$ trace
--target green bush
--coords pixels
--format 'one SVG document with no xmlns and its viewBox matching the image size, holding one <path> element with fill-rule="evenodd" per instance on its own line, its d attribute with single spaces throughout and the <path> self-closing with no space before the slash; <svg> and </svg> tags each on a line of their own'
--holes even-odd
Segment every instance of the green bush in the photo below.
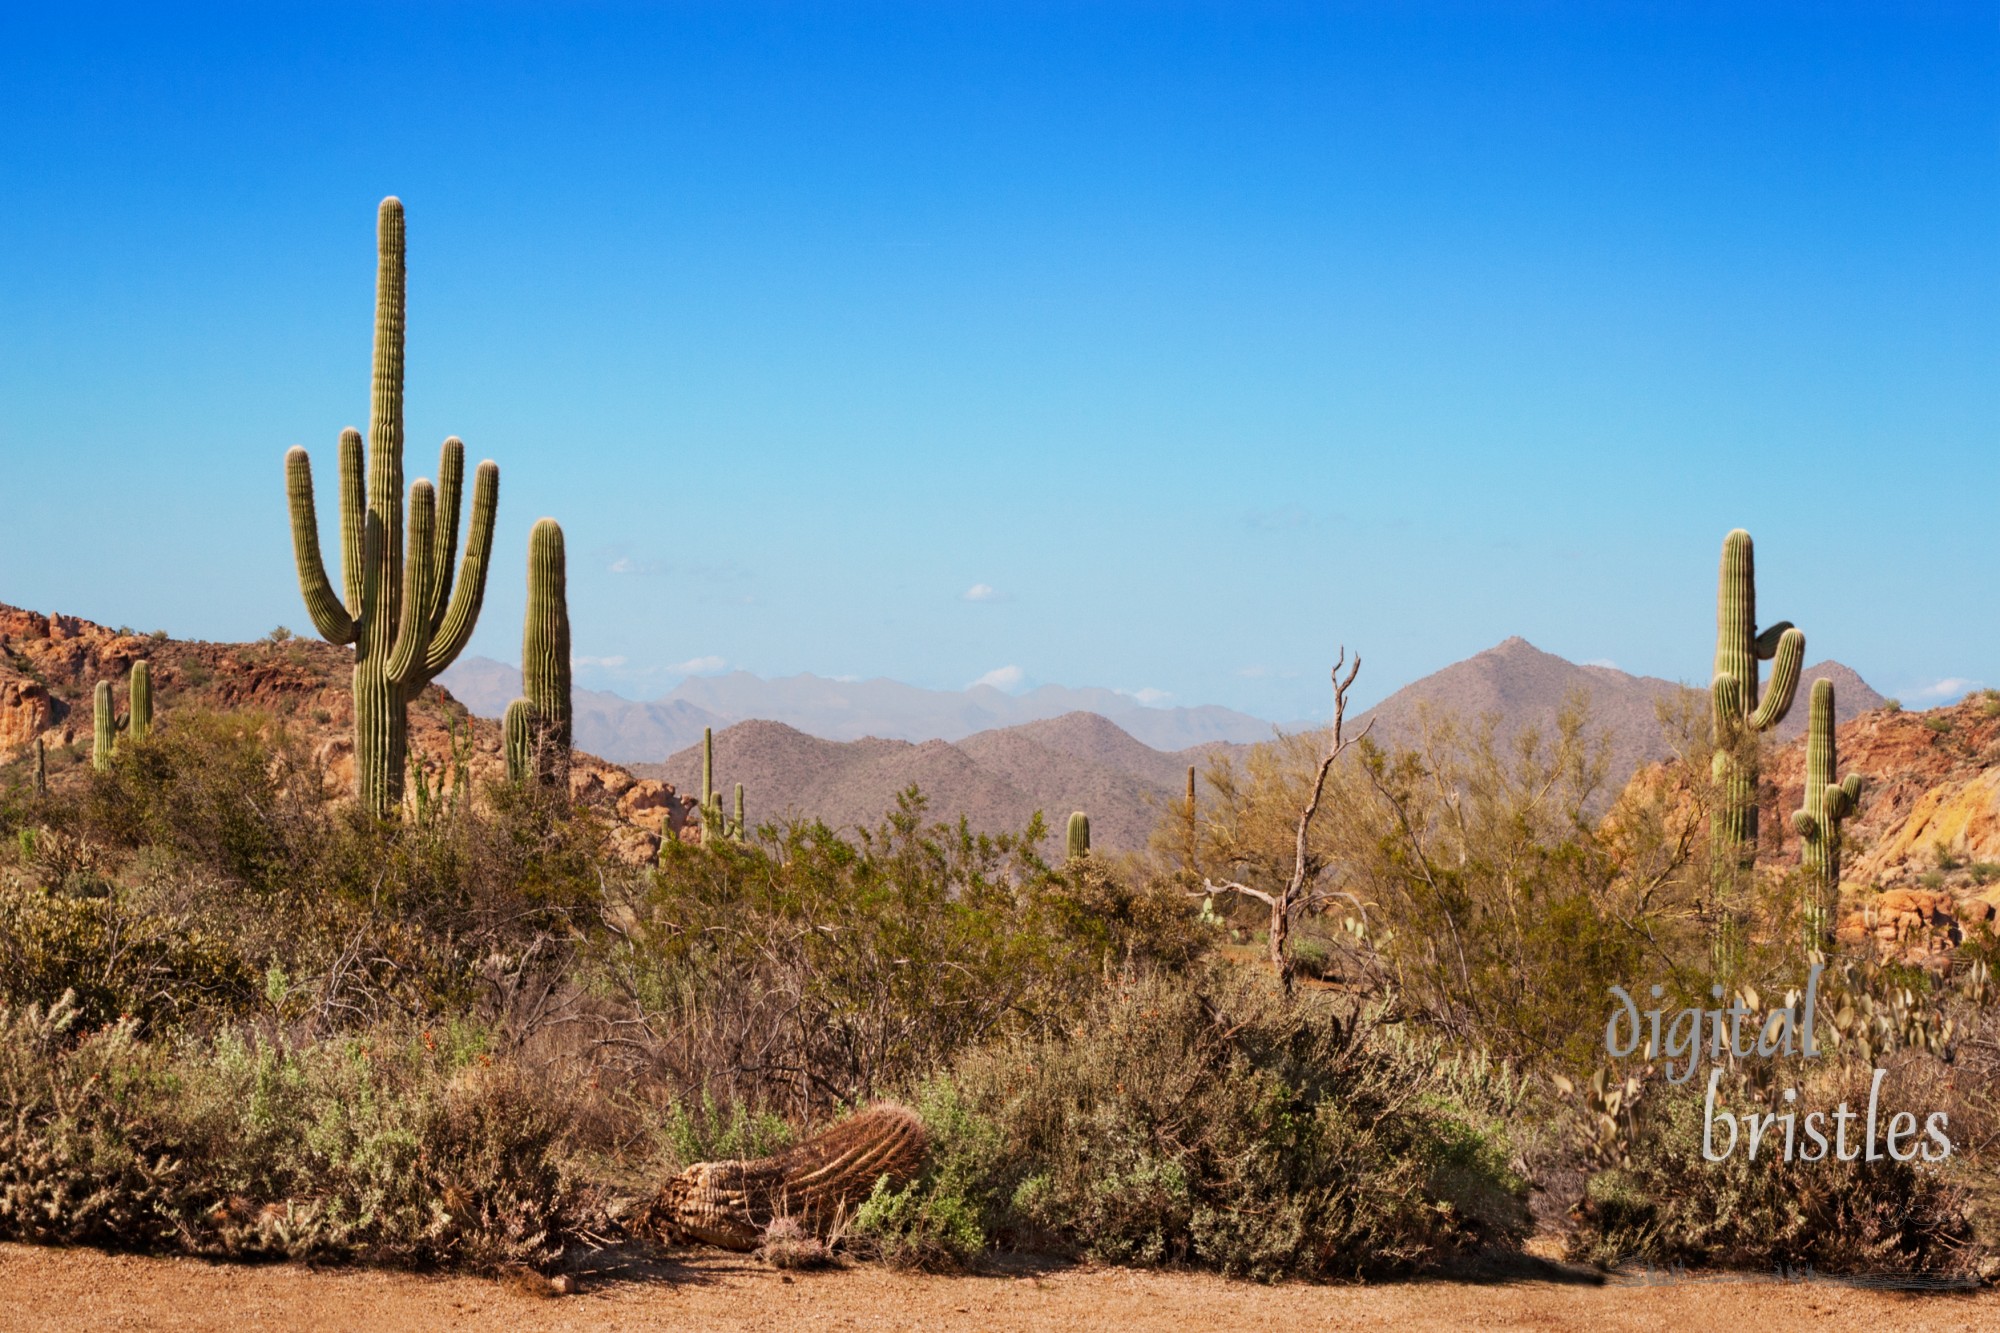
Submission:
<svg viewBox="0 0 2000 1333">
<path fill-rule="evenodd" d="M 1002 1168 L 1000 1131 L 994 1123 L 970 1111 L 951 1079 L 937 1076 L 925 1084 L 916 1102 L 930 1136 L 926 1164 L 919 1177 L 901 1189 L 891 1189 L 884 1178 L 856 1211 L 854 1236 L 895 1266 L 944 1271 L 971 1266 L 988 1246 L 991 1229 L 1005 1220 L 995 1186 Z"/>
<path fill-rule="evenodd" d="M 949 1222 L 975 1213 L 987 1233 L 1119 1264 L 1187 1263 L 1253 1278 L 1335 1278 L 1403 1271 L 1480 1242 L 1517 1240 L 1526 1230 L 1525 1184 L 1511 1172 L 1503 1118 L 1509 1080 L 1496 1069 L 1460 1067 L 1431 1046 L 1393 1039 L 1320 996 L 1280 999 L 1254 980 L 1217 968 L 1192 979 L 1122 981 L 1089 1003 L 1066 1034 L 1016 1040 L 964 1056 L 953 1069 L 957 1100 L 937 1134 L 950 1167 L 910 1194 Z"/>
</svg>

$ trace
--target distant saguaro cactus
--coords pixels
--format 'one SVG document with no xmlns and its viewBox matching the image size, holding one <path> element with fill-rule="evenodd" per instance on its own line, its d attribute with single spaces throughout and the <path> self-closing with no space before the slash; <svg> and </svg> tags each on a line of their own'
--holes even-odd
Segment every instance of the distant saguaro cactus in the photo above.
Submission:
<svg viewBox="0 0 2000 1333">
<path fill-rule="evenodd" d="M 36 797 L 43 797 L 47 795 L 46 749 L 42 739 L 38 734 L 33 740 L 33 787 Z"/>
<path fill-rule="evenodd" d="M 566 556 L 562 529 L 553 519 L 543 518 L 531 529 L 528 566 L 528 596 L 524 627 L 522 667 L 524 696 L 509 706 L 507 720 L 509 779 L 522 782 L 531 770 L 545 781 L 555 781 L 567 773 L 572 743 L 573 715 L 569 623 L 566 600 Z"/>
<path fill-rule="evenodd" d="M 1090 850 L 1090 825 L 1088 815 L 1082 811 L 1076 811 L 1069 817 L 1067 829 L 1067 855 L 1072 859 L 1087 855 Z"/>
<path fill-rule="evenodd" d="M 149 663 L 144 660 L 133 662 L 130 673 L 129 688 L 129 733 L 135 739 L 142 739 L 150 734 L 153 713 Z"/>
<path fill-rule="evenodd" d="M 354 646 L 353 693 L 357 796 L 378 817 L 400 808 L 407 763 L 407 704 L 460 654 L 472 634 L 483 597 L 498 491 L 498 468 L 488 459 L 476 469 L 470 528 L 456 580 L 450 567 L 457 545 L 464 474 L 464 446 L 455 436 L 443 443 L 436 488 L 421 478 L 409 488 L 407 552 L 405 547 L 403 474 L 406 281 L 404 214 L 400 200 L 385 198 L 378 214 L 378 264 L 371 407 L 367 450 L 358 430 L 342 431 L 339 452 L 343 597 L 335 595 L 321 558 L 310 461 L 302 446 L 290 449 L 285 465 L 295 556 L 303 597 L 316 629 L 330 643 Z"/>
<path fill-rule="evenodd" d="M 700 806 L 704 844 L 720 833 L 720 798 L 714 787 L 714 757 L 712 728 L 703 728 Z"/>
<path fill-rule="evenodd" d="M 1841 824 L 1857 807 L 1863 783 L 1859 774 L 1849 774 L 1843 781 L 1834 779 L 1838 764 L 1835 728 L 1835 687 L 1831 680 L 1820 678 L 1813 683 L 1809 699 L 1804 805 L 1791 816 L 1801 840 L 1801 866 L 1807 882 L 1805 908 L 1806 934 L 1809 947 L 1821 947 L 1831 935 L 1837 914 L 1840 879 Z"/>
<path fill-rule="evenodd" d="M 1780 621 L 1759 632 L 1756 627 L 1754 553 L 1750 534 L 1739 528 L 1726 535 L 1722 553 L 1718 593 L 1718 636 L 1712 692 L 1714 731 L 1713 770 L 1719 792 L 1713 836 L 1722 857 L 1740 861 L 1757 843 L 1757 766 L 1751 735 L 1773 729 L 1786 716 L 1795 694 L 1805 647 L 1805 636 L 1787 621 Z M 1768 689 L 1760 696 L 1758 661 L 1773 661 Z"/>
<path fill-rule="evenodd" d="M 745 800 L 745 789 L 743 784 L 739 782 L 734 785 L 734 805 L 733 836 L 739 841 L 746 839 Z"/>
<path fill-rule="evenodd" d="M 93 730 L 92 763 L 94 769 L 101 772 L 110 770 L 117 726 L 112 686 L 108 680 L 101 680 L 96 683 L 93 698 Z"/>
</svg>

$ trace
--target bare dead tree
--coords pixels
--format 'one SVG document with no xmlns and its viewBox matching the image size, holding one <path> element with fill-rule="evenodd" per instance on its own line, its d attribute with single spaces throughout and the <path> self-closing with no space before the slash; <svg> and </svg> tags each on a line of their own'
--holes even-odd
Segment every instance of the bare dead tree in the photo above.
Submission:
<svg viewBox="0 0 2000 1333">
<path fill-rule="evenodd" d="M 1323 897 L 1314 887 L 1325 866 L 1324 858 L 1310 849 L 1310 830 L 1319 811 L 1329 773 L 1345 751 L 1367 734 L 1374 721 L 1353 739 L 1343 736 L 1347 696 L 1362 664 L 1358 653 L 1349 666 L 1343 645 L 1331 672 L 1334 694 L 1334 712 L 1327 749 L 1320 762 L 1296 826 L 1294 866 L 1285 888 L 1271 893 L 1237 881 L 1216 882 L 1204 878 L 1202 893 L 1233 892 L 1266 904 L 1270 912 L 1269 957 L 1282 989 L 1288 995 L 1293 987 L 1295 969 L 1290 947 L 1290 926 L 1294 914 Z"/>
</svg>

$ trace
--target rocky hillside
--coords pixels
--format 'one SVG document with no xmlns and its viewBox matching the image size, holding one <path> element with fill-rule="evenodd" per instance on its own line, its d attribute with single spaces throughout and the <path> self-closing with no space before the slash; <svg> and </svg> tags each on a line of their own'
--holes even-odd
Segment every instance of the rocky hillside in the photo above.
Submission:
<svg viewBox="0 0 2000 1333">
<path fill-rule="evenodd" d="M 111 680 L 122 711 L 131 663 L 146 659 L 152 673 L 156 719 L 164 725 L 178 709 L 253 710 L 266 713 L 295 736 L 303 736 L 334 782 L 345 787 L 353 781 L 350 651 L 314 640 L 211 643 L 132 634 L 68 615 L 46 615 L 0 604 L 0 766 L 24 764 L 34 738 L 43 739 L 52 783 L 67 781 L 88 765 L 93 725 L 93 691 L 98 680 Z M 579 751 L 571 771 L 574 794 L 612 818 L 618 847 L 635 862 L 654 853 L 663 829 L 679 833 L 688 827 L 691 804 L 665 782 L 638 779 L 624 769 Z M 452 726 L 472 736 L 471 772 L 477 782 L 504 772 L 499 726 L 471 715 L 444 689 L 433 684 L 410 707 L 410 739 L 413 756 L 432 775 L 449 769 Z"/>
</svg>

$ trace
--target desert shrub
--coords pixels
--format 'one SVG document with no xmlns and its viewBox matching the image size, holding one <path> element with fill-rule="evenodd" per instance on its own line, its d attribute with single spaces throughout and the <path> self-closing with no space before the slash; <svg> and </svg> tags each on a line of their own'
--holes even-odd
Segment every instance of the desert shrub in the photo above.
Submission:
<svg viewBox="0 0 2000 1333">
<path fill-rule="evenodd" d="M 1513 1175 L 1501 1122 L 1509 1079 L 1489 1068 L 1469 1077 L 1431 1046 L 1403 1043 L 1323 997 L 1281 998 L 1220 967 L 1197 979 L 1120 981 L 1093 999 L 1066 1032 L 992 1044 L 956 1062 L 950 1095 L 933 1089 L 923 1102 L 935 1142 L 933 1168 L 907 1191 L 870 1200 L 869 1226 L 919 1238 L 936 1259 L 964 1253 L 981 1232 L 1113 1263 L 1188 1263 L 1250 1278 L 1338 1278 L 1408 1269 L 1479 1241 L 1518 1238 L 1526 1223 L 1525 1184 Z"/>
<path fill-rule="evenodd" d="M 1940 1277 L 1963 1269 L 1972 1232 L 1964 1193 L 1943 1170 L 1920 1161 L 1774 1161 L 1769 1137 L 1760 1160 L 1752 1161 L 1741 1143 L 1724 1161 L 1703 1158 L 1706 1082 L 1694 1080 L 1678 1087 L 1656 1082 L 1633 1109 L 1633 1136 L 1624 1161 L 1588 1178 L 1580 1226 L 1570 1240 L 1571 1257 L 1606 1265 L 1627 1261 L 1737 1268 L 1809 1267 L 1827 1273 L 1919 1273 Z M 1796 1104 L 1744 1095 L 1740 1082 L 1732 1110 L 1829 1110 L 1842 1101 L 1866 1109 L 1869 1073 L 1858 1065 L 1820 1073 L 1794 1065 L 1801 1094 Z M 1891 1075 L 1880 1112 L 1883 1125 L 1895 1111 L 1911 1110 L 1921 1126 L 1929 1109 Z M 1920 1061 L 1898 1060 L 1899 1072 L 1920 1071 Z"/>
<path fill-rule="evenodd" d="M 1885 699 L 1882 705 L 1882 711 L 1890 715 L 1900 714 L 1903 710 L 1903 706 L 1900 700 L 1896 698 Z"/>
<path fill-rule="evenodd" d="M 922 797 L 911 791 L 883 826 L 850 843 L 818 823 L 774 830 L 760 842 L 699 848 L 670 843 L 652 880 L 613 908 L 635 927 L 603 939 L 595 984 L 633 1009 L 656 1039 L 653 1070 L 685 1101 L 743 1102 L 805 1122 L 940 1069 L 959 1052 L 1013 1030 L 1045 1030 L 1061 1023 L 1110 962 L 1130 958 L 1179 960 L 1201 946 L 1192 904 L 1167 890 L 1131 890 L 1094 868 L 1065 879 L 1032 855 L 1037 829 L 1020 838 L 975 836 L 964 828 L 924 823 Z"/>
<path fill-rule="evenodd" d="M 554 1264 L 581 1228 L 602 1225 L 596 1199 L 571 1166 L 568 1099 L 562 1092 L 476 1058 L 473 1045 L 383 1031 L 304 1046 L 221 1035 L 213 1039 L 145 1040 L 130 1021 L 85 1031 L 71 996 L 52 1004 L 0 1011 L 0 1236 L 10 1239 L 204 1254 L 364 1260 L 407 1266 L 449 1265 L 479 1271 Z"/>
<path fill-rule="evenodd" d="M 148 1028 L 165 1023 L 213 1020 L 242 1012 L 260 996 L 262 978 L 227 939 L 206 931 L 198 921 L 135 908 L 122 890 L 86 897 L 19 885 L 0 884 L 0 1006 L 19 1008 L 70 992 L 78 1023 L 95 1028 L 126 1016 Z"/>
</svg>

